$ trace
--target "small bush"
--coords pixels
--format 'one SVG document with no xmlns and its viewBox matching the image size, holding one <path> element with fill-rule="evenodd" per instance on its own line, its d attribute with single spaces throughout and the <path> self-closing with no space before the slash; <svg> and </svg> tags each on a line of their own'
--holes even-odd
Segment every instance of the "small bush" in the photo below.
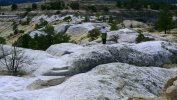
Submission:
<svg viewBox="0 0 177 100">
<path fill-rule="evenodd" d="M 72 16 L 68 16 L 63 19 L 63 20 L 68 22 L 68 23 L 72 20 L 71 17 Z"/>
<path fill-rule="evenodd" d="M 136 39 L 137 44 L 138 43 L 148 41 L 155 40 L 152 38 L 146 37 L 141 33 L 140 32 L 137 38 Z"/>
<path fill-rule="evenodd" d="M 18 34 L 18 30 L 16 30 L 18 29 L 14 30 L 14 35 Z"/>
<path fill-rule="evenodd" d="M 18 33 L 24 33 L 24 30 L 18 30 Z"/>
<path fill-rule="evenodd" d="M 95 40 L 96 39 L 100 36 L 100 31 L 98 29 L 94 29 L 90 31 L 89 32 L 87 36 L 88 37 L 89 37 L 91 41 Z"/>
<path fill-rule="evenodd" d="M 114 30 L 118 30 L 118 26 L 115 24 L 111 24 L 111 26 L 110 30 L 113 31 Z"/>
<path fill-rule="evenodd" d="M 85 22 L 90 22 L 90 18 L 86 16 L 84 20 L 82 21 Z"/>
<path fill-rule="evenodd" d="M 40 24 L 35 24 L 35 27 L 33 28 L 37 29 L 41 28 L 47 25 L 49 23 L 47 21 L 42 18 L 40 20 Z"/>
<path fill-rule="evenodd" d="M 6 44 L 6 40 L 2 37 L 0 37 L 0 44 Z"/>
<path fill-rule="evenodd" d="M 60 14 L 61 12 L 59 10 L 54 14 Z"/>
<path fill-rule="evenodd" d="M 155 29 L 153 28 L 148 28 L 147 31 L 150 32 L 155 32 Z"/>
</svg>

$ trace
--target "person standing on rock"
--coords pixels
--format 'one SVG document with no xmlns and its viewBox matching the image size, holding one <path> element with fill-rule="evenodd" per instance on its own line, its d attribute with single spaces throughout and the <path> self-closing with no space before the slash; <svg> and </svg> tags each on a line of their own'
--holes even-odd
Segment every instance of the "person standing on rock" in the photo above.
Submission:
<svg viewBox="0 0 177 100">
<path fill-rule="evenodd" d="M 102 43 L 105 44 L 106 44 L 107 32 L 107 31 L 104 26 L 103 26 L 101 30 L 100 29 L 102 36 L 101 34 L 102 39 Z"/>
</svg>

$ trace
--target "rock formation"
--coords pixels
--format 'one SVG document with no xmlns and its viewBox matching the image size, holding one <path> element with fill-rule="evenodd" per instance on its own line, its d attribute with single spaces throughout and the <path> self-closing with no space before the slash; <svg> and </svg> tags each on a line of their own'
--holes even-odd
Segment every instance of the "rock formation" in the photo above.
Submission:
<svg viewBox="0 0 177 100">
<path fill-rule="evenodd" d="M 177 55 L 177 43 L 171 42 L 167 39 L 160 37 L 154 36 L 145 32 L 144 35 L 148 37 L 154 38 L 154 40 L 152 41 L 137 43 L 135 40 L 139 33 L 134 30 L 126 28 L 115 31 L 108 32 L 108 44 L 104 45 L 97 41 L 91 42 L 85 42 L 77 44 L 70 43 L 66 43 L 56 44 L 51 46 L 45 51 L 27 49 L 21 48 L 17 48 L 24 52 L 24 56 L 27 62 L 23 63 L 22 70 L 27 72 L 27 74 L 32 76 L 22 77 L 12 77 L 8 76 L 0 78 L 1 83 L 3 87 L 0 91 L 0 100 L 15 100 L 13 99 L 22 100 L 29 100 L 33 99 L 38 100 L 83 100 L 87 99 L 98 100 L 125 100 L 129 99 L 133 96 L 139 95 L 143 97 L 155 98 L 161 93 L 165 83 L 169 78 L 173 74 L 177 71 L 177 69 L 170 69 L 160 68 L 165 64 L 177 63 L 175 59 Z M 68 24 L 66 24 L 55 26 L 57 31 L 66 31 L 67 34 L 71 34 L 73 33 L 79 35 L 80 30 L 86 30 L 85 33 L 80 34 L 87 34 L 87 31 L 97 27 L 100 27 L 107 24 L 103 23 L 84 23 L 84 24 L 68 26 Z M 6 52 L 6 56 L 9 56 L 11 48 L 10 46 L 6 46 L 5 50 Z M 4 69 L 6 67 L 0 62 L 1 69 Z M 165 89 L 172 85 L 172 81 L 170 81 L 170 85 L 166 86 L 165 85 Z M 175 81 L 173 84 L 176 85 Z M 109 28 L 109 25 L 106 26 Z M 29 33 L 32 34 L 33 32 Z"/>
<path fill-rule="evenodd" d="M 171 77 L 165 84 L 164 89 L 164 93 L 166 96 L 168 98 L 172 100 L 176 100 L 177 98 L 177 94 L 176 96 L 177 92 L 177 73 L 175 73 L 175 74 L 171 76 Z"/>
</svg>

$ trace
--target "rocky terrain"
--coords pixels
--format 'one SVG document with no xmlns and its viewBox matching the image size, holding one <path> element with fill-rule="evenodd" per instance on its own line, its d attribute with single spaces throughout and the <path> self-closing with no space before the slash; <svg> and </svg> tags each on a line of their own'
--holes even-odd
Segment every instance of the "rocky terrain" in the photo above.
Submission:
<svg viewBox="0 0 177 100">
<path fill-rule="evenodd" d="M 174 66 L 169 69 L 163 68 L 163 65 L 168 64 L 176 64 L 175 58 L 177 55 L 177 43 L 173 42 L 166 38 L 152 35 L 152 34 L 145 32 L 144 35 L 150 37 L 152 37 L 156 40 L 152 41 L 139 43 L 138 44 L 134 41 L 138 34 L 135 30 L 126 28 L 115 31 L 108 32 L 108 44 L 104 45 L 100 43 L 99 39 L 95 41 L 89 42 L 84 42 L 77 44 L 68 43 L 56 44 L 50 47 L 45 51 L 18 48 L 24 51 L 24 56 L 26 61 L 23 65 L 22 69 L 28 73 L 26 76 L 21 77 L 5 76 L 1 76 L 0 79 L 2 88 L 0 90 L 1 94 L 0 95 L 1 100 L 15 100 L 13 99 L 22 100 L 54 100 L 83 100 L 87 99 L 96 100 L 125 100 L 133 98 L 143 98 L 148 100 L 151 98 L 155 98 L 161 100 L 166 99 L 162 97 L 158 97 L 163 93 L 163 88 L 167 89 L 168 85 L 165 86 L 165 83 L 172 82 L 176 80 L 175 78 L 171 79 L 173 81 L 167 81 L 177 70 Z M 86 27 L 83 25 L 91 25 L 86 29 L 92 28 L 95 23 L 86 23 L 81 25 L 82 28 Z M 5 46 L 7 57 L 11 53 L 8 51 L 12 49 L 10 46 Z M 5 69 L 1 63 L 1 70 Z M 101 23 L 98 25 L 105 25 L 105 23 Z M 173 86 L 173 91 L 175 91 L 175 86 Z M 116 37 L 117 42 L 114 41 Z M 60 27 L 64 27 L 61 24 Z"/>
<path fill-rule="evenodd" d="M 36 11 L 28 13 L 36 16 L 33 16 L 29 25 L 18 26 L 19 29 L 25 30 L 24 34 L 29 34 L 32 38 L 36 34 L 47 34 L 39 29 L 35 30 L 34 25 L 42 18 L 50 23 L 49 24 L 54 26 L 56 33 L 68 34 L 76 43 L 64 43 L 51 45 L 46 51 L 21 48 L 17 48 L 22 54 L 24 61 L 21 65 L 21 70 L 27 74 L 20 76 L 16 76 L 0 75 L 0 100 L 167 100 L 169 99 L 176 100 L 177 87 L 176 83 L 177 79 L 176 71 L 177 73 L 177 51 L 176 34 L 165 34 L 162 32 L 148 32 L 145 30 L 151 26 L 148 24 L 131 20 L 126 20 L 123 22 L 125 26 L 118 24 L 119 29 L 111 32 L 109 23 L 98 21 L 96 16 L 91 16 L 90 18 L 91 22 L 83 22 L 84 17 L 75 15 L 70 13 L 62 16 L 53 14 L 49 15 L 52 12 L 45 11 L 34 12 Z M 13 52 L 10 51 L 14 48 L 10 45 L 22 34 L 13 35 L 15 36 L 8 38 L 8 35 L 13 32 L 12 27 L 13 21 L 19 19 L 9 18 L 1 18 L 0 26 L 0 36 L 7 38 L 7 45 L 3 45 L 5 55 L 7 58 L 11 56 Z M 101 38 L 91 41 L 87 36 L 88 32 L 93 29 L 99 29 L 104 26 L 105 26 L 108 31 L 107 44 L 103 45 L 101 39 Z M 137 30 L 142 30 L 142 34 L 146 37 L 152 38 L 152 40 L 139 43 L 135 42 L 139 34 Z M 2 72 L 6 70 L 6 66 L 1 62 L 4 61 L 2 50 L 0 52 L 0 71 Z M 72 20 L 69 22 L 64 22 L 63 19 L 68 16 L 71 16 Z M 175 33 L 176 29 L 171 30 L 171 32 Z M 14 14 L 22 12 L 17 10 Z M 133 28 L 129 28 L 132 23 Z M 26 17 L 20 20 L 26 20 Z M 73 14 L 73 10 L 70 10 Z M 51 11 L 54 13 L 57 11 Z M 2 8 L 2 10 L 7 8 Z"/>
</svg>

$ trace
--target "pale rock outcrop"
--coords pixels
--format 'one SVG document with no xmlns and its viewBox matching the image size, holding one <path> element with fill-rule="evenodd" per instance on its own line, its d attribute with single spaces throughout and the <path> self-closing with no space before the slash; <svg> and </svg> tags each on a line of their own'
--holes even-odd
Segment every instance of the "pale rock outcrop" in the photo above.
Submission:
<svg viewBox="0 0 177 100">
<path fill-rule="evenodd" d="M 50 15 L 41 14 L 43 15 L 38 15 L 33 17 L 31 20 L 32 21 L 36 22 L 40 22 L 40 19 L 43 19 L 49 22 L 55 21 L 58 20 L 62 20 L 60 16 L 58 15 L 54 15 L 48 16 Z M 22 20 L 26 20 L 27 17 L 26 17 Z"/>
<path fill-rule="evenodd" d="M 143 42 L 138 44 L 127 44 L 123 43 L 108 45 L 97 44 L 91 45 L 87 45 L 89 46 L 84 45 L 84 47 L 76 46 L 73 49 L 72 44 L 61 44 L 53 46 L 52 46 L 46 51 L 53 55 L 60 57 L 59 59 L 66 59 L 64 60 L 67 65 L 67 73 L 55 73 L 55 75 L 67 75 L 67 74 L 71 75 L 87 71 L 91 69 L 100 64 L 104 64 L 114 62 L 119 62 L 131 64 L 138 66 L 156 66 L 160 67 L 164 64 L 175 63 L 175 58 L 177 55 L 177 44 L 175 43 L 171 43 L 163 41 L 151 41 L 147 42 Z M 53 71 L 56 72 L 56 70 L 52 70 L 47 73 L 44 73 L 44 75 L 49 75 L 53 73 Z M 59 48 L 61 48 L 61 52 L 60 50 Z M 56 69 L 58 68 L 53 68 Z"/>
<path fill-rule="evenodd" d="M 10 53 L 12 49 L 12 47 L 7 45 L 4 45 L 0 44 L 0 58 L 3 58 L 3 55 L 7 55 L 10 54 Z M 3 53 L 2 51 L 4 51 L 4 54 Z"/>
<path fill-rule="evenodd" d="M 12 100 L 16 99 L 21 100 L 34 100 L 32 99 L 39 100 L 83 100 L 87 99 L 92 100 L 126 100 L 131 96 L 137 95 L 141 95 L 145 97 L 152 97 L 150 98 L 156 97 L 160 93 L 165 81 L 172 75 L 175 71 L 174 71 L 170 69 L 166 69 L 154 67 L 147 68 L 141 67 L 137 67 L 132 65 L 121 63 L 109 63 L 111 64 L 106 64 L 100 65 L 91 70 L 91 71 L 73 76 L 61 84 L 46 88 L 36 90 L 32 90 L 30 91 L 22 89 L 23 92 L 11 92 L 5 92 L 5 91 L 0 94 L 0 99 L 3 100 Z M 4 88 L 7 90 L 11 87 L 5 87 L 9 84 L 4 84 Z M 16 82 L 17 84 L 11 84 L 13 85 L 17 85 L 19 89 L 20 88 L 18 84 L 20 84 Z M 21 80 L 19 77 L 18 81 L 22 81 L 22 77 Z M 28 81 L 29 85 L 31 81 Z M 10 82 L 14 82 L 15 81 L 8 81 Z"/>
<path fill-rule="evenodd" d="M 59 25 L 54 25 L 54 29 L 56 32 L 57 33 L 65 33 L 70 26 L 71 26 L 73 25 L 65 24 L 57 24 Z"/>
<path fill-rule="evenodd" d="M 56 33 L 65 33 L 71 36 L 71 40 L 73 40 L 77 42 L 81 41 L 83 38 L 87 38 L 87 35 L 90 30 L 95 29 L 95 28 L 100 29 L 101 29 L 104 25 L 109 32 L 110 26 L 108 24 L 104 23 L 93 23 L 87 22 L 89 23 L 75 24 L 64 24 L 54 25 L 54 29 Z M 42 29 L 43 28 L 36 30 L 29 33 L 30 36 L 33 37 L 34 37 L 35 34 L 39 34 L 37 35 L 44 34 L 44 35 L 47 34 L 43 32 Z"/>
<path fill-rule="evenodd" d="M 42 35 L 46 35 L 46 34 L 43 30 L 42 32 L 42 28 L 37 30 L 36 30 L 29 33 L 29 37 L 30 35 L 33 39 L 35 35 L 39 35 L 37 36 Z"/>
<path fill-rule="evenodd" d="M 23 64 L 25 65 L 24 70 L 35 75 L 50 75 L 48 76 L 55 75 L 72 75 L 77 74 L 81 72 L 85 72 L 93 68 L 98 65 L 103 64 L 115 62 L 119 62 L 131 64 L 138 66 L 155 66 L 160 67 L 164 64 L 176 63 L 175 57 L 177 56 L 177 43 L 162 41 L 149 41 L 136 44 L 132 42 L 135 41 L 135 37 L 138 33 L 137 34 L 134 30 L 126 29 L 121 29 L 121 30 L 108 33 L 108 40 L 112 34 L 113 35 L 117 38 L 119 38 L 118 43 L 114 42 L 113 44 L 109 44 L 103 45 L 99 43 L 94 42 L 82 44 L 78 45 L 78 44 L 65 43 L 53 45 L 47 49 L 47 51 L 32 50 L 28 49 L 24 49 L 25 52 L 24 55 L 27 61 L 28 62 Z M 132 39 L 126 39 L 129 35 Z"/>
<path fill-rule="evenodd" d="M 83 48 L 83 47 L 76 44 L 68 43 L 61 43 L 63 44 L 58 44 L 50 46 L 46 51 L 47 52 L 52 55 L 55 56 L 59 57 L 65 55 L 66 54 L 70 54 L 76 52 L 81 49 Z"/>
<path fill-rule="evenodd" d="M 148 28 L 148 25 L 142 22 L 140 22 L 132 20 L 124 20 L 123 22 L 126 27 L 130 27 L 132 25 L 133 28 Z"/>
<path fill-rule="evenodd" d="M 54 27 L 55 33 L 65 33 L 67 29 L 71 26 L 73 25 L 65 24 L 60 24 L 58 25 L 53 25 Z M 41 28 L 37 30 L 30 32 L 29 34 L 33 39 L 36 34 L 39 35 L 46 35 L 46 34 L 43 30 L 44 26 L 43 28 Z"/>
<path fill-rule="evenodd" d="M 87 38 L 87 35 L 89 31 L 95 28 L 99 29 L 104 26 L 109 29 L 110 27 L 108 24 L 104 23 L 92 23 L 88 22 L 88 23 L 77 24 L 69 27 L 67 31 L 66 30 L 66 34 L 67 34 L 71 35 L 71 39 L 76 41 L 76 42 L 80 41 L 84 38 Z"/>
<path fill-rule="evenodd" d="M 136 41 L 135 40 L 138 35 L 138 34 L 135 30 L 126 28 L 127 29 L 121 29 L 117 31 L 112 31 L 107 33 L 108 35 L 107 39 L 108 41 L 112 41 L 120 43 L 120 42 L 123 43 L 121 42 L 130 43 L 135 43 Z"/>
<path fill-rule="evenodd" d="M 170 77 L 170 80 L 169 78 L 167 82 L 166 82 L 163 90 L 165 95 L 166 95 L 166 97 L 170 99 L 175 100 L 177 99 L 177 94 L 176 96 L 177 92 L 177 71 L 175 74 Z"/>
</svg>

